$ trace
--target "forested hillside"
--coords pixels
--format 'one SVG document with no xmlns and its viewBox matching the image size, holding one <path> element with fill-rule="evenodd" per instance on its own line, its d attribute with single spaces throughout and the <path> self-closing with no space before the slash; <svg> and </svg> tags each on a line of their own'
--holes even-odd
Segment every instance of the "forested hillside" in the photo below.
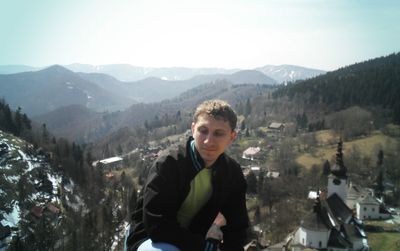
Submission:
<svg viewBox="0 0 400 251">
<path fill-rule="evenodd" d="M 84 150 L 82 146 L 69 142 L 65 139 L 53 137 L 44 124 L 40 126 L 31 126 L 31 120 L 19 110 L 13 112 L 3 99 L 0 104 L 0 212 L 1 246 L 11 250 L 109 250 L 117 247 L 119 239 L 113 238 L 123 231 L 124 221 L 135 203 L 136 191 L 133 180 L 126 177 L 124 173 L 107 179 L 103 169 L 92 166 L 93 159 L 90 152 Z"/>
<path fill-rule="evenodd" d="M 307 104 L 318 105 L 323 104 L 328 106 L 332 112 L 356 105 L 363 106 L 380 106 L 392 111 L 393 121 L 400 122 L 400 53 L 395 53 L 388 56 L 369 60 L 368 61 L 352 65 L 308 80 L 291 83 L 274 93 L 275 97 L 287 96 L 291 99 L 303 99 Z"/>
</svg>

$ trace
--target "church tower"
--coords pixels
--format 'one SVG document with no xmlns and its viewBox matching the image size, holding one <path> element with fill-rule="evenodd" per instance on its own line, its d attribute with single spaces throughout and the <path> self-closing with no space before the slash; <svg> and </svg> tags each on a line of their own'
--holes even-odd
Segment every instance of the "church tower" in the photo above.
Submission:
<svg viewBox="0 0 400 251">
<path fill-rule="evenodd" d="M 331 173 L 328 177 L 328 198 L 333 194 L 335 193 L 341 198 L 343 202 L 346 202 L 347 194 L 348 183 L 347 176 L 347 168 L 344 166 L 343 157 L 342 147 L 343 143 L 341 139 L 338 143 L 336 157 L 336 161 L 335 165 L 331 168 Z"/>
</svg>

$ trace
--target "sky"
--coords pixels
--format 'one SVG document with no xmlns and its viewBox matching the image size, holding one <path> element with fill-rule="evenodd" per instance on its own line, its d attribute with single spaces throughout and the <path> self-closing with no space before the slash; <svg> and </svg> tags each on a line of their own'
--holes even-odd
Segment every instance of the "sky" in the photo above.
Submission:
<svg viewBox="0 0 400 251">
<path fill-rule="evenodd" d="M 219 0 L 34 0 L 0 0 L 0 65 L 10 65 L 19 64 L 40 67 L 56 64 L 66 64 L 79 63 L 96 65 L 121 63 L 147 67 L 213 67 L 251 69 L 267 65 L 291 64 L 328 71 L 366 60 L 395 53 L 400 51 L 400 1 L 394 0 Z"/>
</svg>

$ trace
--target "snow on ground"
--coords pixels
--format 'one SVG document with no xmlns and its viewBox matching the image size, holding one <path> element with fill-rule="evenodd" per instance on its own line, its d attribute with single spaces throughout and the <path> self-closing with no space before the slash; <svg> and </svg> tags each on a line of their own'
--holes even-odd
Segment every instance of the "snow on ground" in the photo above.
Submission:
<svg viewBox="0 0 400 251">
<path fill-rule="evenodd" d="M 37 193 L 33 193 L 29 195 L 29 200 L 31 201 L 35 201 L 39 199 L 39 196 L 42 194 L 39 192 L 35 192 Z"/>
<path fill-rule="evenodd" d="M 4 165 L 6 166 L 0 166 L 0 168 L 8 170 L 12 169 L 12 165 L 8 164 Z"/>
<path fill-rule="evenodd" d="M 5 176 L 5 179 L 10 183 L 17 183 L 19 181 L 20 177 L 21 176 L 17 176 L 13 175 L 15 176 L 8 175 L 10 176 Z"/>
<path fill-rule="evenodd" d="M 3 214 L 4 219 L 1 222 L 2 225 L 5 226 L 16 227 L 18 224 L 20 220 L 20 209 L 18 203 L 19 202 L 16 202 L 11 213 L 7 214 Z"/>
<path fill-rule="evenodd" d="M 57 194 L 58 192 L 58 187 L 60 183 L 61 185 L 61 177 L 59 176 L 54 176 L 49 173 L 47 173 L 47 175 L 48 179 L 52 182 L 53 188 L 53 194 Z"/>
<path fill-rule="evenodd" d="M 86 206 L 82 198 L 79 196 L 75 194 L 73 194 L 69 195 L 74 197 L 72 198 L 77 202 L 72 202 L 69 196 L 66 196 L 65 198 L 68 206 L 72 208 L 77 212 L 80 211 L 83 213 L 88 213 L 89 211 L 86 207 Z"/>
<path fill-rule="evenodd" d="M 118 228 L 115 235 L 113 239 L 113 242 L 111 246 L 111 251 L 117 250 L 118 247 L 118 245 L 120 241 L 125 239 L 126 232 L 128 228 L 129 224 L 128 222 L 124 221 Z M 119 250 L 121 250 L 121 248 L 118 249 Z"/>
<path fill-rule="evenodd" d="M 75 186 L 74 181 L 73 183 L 72 179 L 69 179 L 69 183 L 64 185 L 64 190 L 70 193 L 72 193 L 73 190 Z"/>
<path fill-rule="evenodd" d="M 26 172 L 24 173 L 29 172 L 34 169 L 35 166 L 36 168 L 36 165 L 34 166 L 31 161 L 31 158 L 26 155 L 23 151 L 19 150 L 18 151 L 18 152 L 22 159 L 23 160 L 28 164 L 28 170 L 24 171 Z"/>
</svg>

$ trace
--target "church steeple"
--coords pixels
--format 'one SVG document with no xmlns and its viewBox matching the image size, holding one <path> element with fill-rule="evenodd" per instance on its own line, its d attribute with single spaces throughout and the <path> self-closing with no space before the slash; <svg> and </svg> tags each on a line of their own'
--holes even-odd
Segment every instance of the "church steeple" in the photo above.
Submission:
<svg viewBox="0 0 400 251">
<path fill-rule="evenodd" d="M 338 143 L 336 155 L 336 163 L 331 169 L 331 173 L 337 177 L 340 178 L 347 178 L 347 169 L 344 164 L 343 159 L 343 151 L 342 153 L 343 146 L 343 142 L 341 138 Z"/>
<path fill-rule="evenodd" d="M 347 189 L 348 185 L 347 174 L 347 169 L 344 164 L 343 159 L 343 143 L 341 138 L 338 143 L 336 155 L 336 162 L 331 169 L 331 173 L 328 177 L 328 199 L 332 194 L 336 194 L 335 193 L 345 202 L 347 198 Z"/>
</svg>

